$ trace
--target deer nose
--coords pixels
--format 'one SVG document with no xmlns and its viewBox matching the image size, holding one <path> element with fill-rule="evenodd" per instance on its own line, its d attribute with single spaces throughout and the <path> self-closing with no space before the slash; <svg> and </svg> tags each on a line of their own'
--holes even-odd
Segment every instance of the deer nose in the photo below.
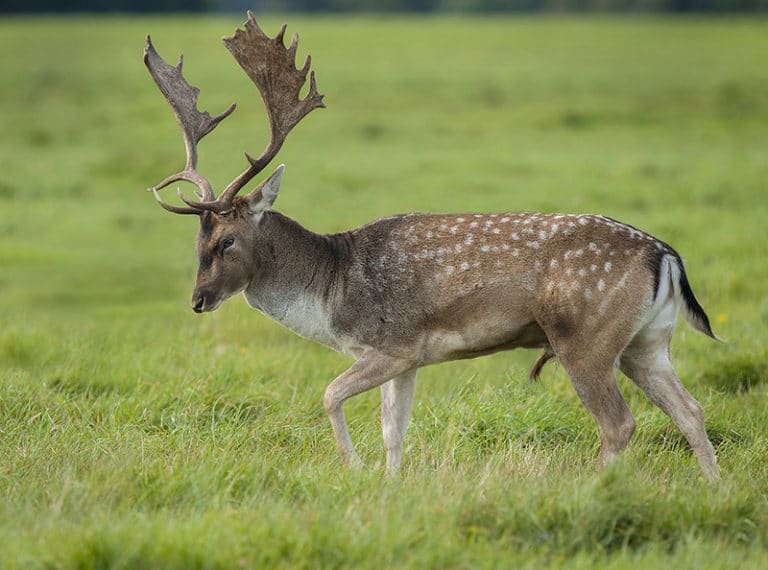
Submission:
<svg viewBox="0 0 768 570">
<path fill-rule="evenodd" d="M 192 310 L 197 313 L 199 313 L 203 312 L 204 300 L 204 298 L 205 297 L 201 296 L 196 299 L 193 299 L 192 303 L 191 304 Z"/>
</svg>

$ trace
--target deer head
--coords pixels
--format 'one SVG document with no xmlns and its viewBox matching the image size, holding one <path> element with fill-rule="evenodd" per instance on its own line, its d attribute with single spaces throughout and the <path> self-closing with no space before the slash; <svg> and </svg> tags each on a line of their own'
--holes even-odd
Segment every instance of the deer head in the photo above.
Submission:
<svg viewBox="0 0 768 570">
<path fill-rule="evenodd" d="M 197 247 L 199 266 L 191 305 L 196 312 L 213 311 L 228 297 L 244 289 L 252 278 L 254 259 L 258 254 L 258 231 L 263 212 L 270 209 L 276 198 L 283 170 L 283 164 L 267 179 L 245 196 L 237 197 L 238 193 L 275 158 L 290 131 L 311 111 L 325 106 L 316 86 L 314 72 L 310 72 L 310 83 L 307 95 L 302 100 L 299 96 L 312 63 L 309 55 L 300 70 L 294 65 L 299 35 L 294 35 L 288 48 L 284 44 L 285 24 L 274 38 L 269 38 L 260 28 L 249 11 L 244 29 L 237 29 L 232 36 L 223 38 L 224 43 L 236 60 L 259 89 L 269 117 L 270 139 L 265 149 L 256 159 L 245 153 L 249 166 L 216 197 L 210 182 L 197 171 L 197 148 L 199 141 L 235 110 L 235 103 L 215 117 L 197 108 L 199 89 L 186 82 L 182 75 L 183 57 L 176 67 L 169 65 L 156 51 L 148 35 L 144 54 L 144 62 L 158 87 L 171 106 L 181 130 L 186 152 L 186 164 L 182 170 L 169 176 L 150 189 L 161 206 L 168 211 L 179 214 L 193 214 L 200 217 Z M 179 196 L 186 206 L 171 205 L 160 198 L 159 190 L 179 180 L 197 185 L 196 200 L 189 199 L 179 190 Z"/>
</svg>

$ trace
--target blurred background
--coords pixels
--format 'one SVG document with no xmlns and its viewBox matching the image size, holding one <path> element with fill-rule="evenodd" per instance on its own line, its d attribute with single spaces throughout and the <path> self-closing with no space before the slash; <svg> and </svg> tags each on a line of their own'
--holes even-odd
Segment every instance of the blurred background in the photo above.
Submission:
<svg viewBox="0 0 768 570">
<path fill-rule="evenodd" d="M 628 12 L 752 12 L 768 10 L 768 0 L 63 0 L 1 0 L 0 11 L 7 12 L 201 12 L 241 12 L 248 8 L 257 11 L 303 12 L 475 12 L 479 13 L 593 11 Z"/>
</svg>

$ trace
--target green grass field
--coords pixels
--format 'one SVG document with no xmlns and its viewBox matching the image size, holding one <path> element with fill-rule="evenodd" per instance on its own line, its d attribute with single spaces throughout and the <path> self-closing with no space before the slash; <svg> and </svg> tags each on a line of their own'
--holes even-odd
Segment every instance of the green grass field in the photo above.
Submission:
<svg viewBox="0 0 768 570">
<path fill-rule="evenodd" d="M 202 89 L 201 107 L 215 113 L 237 100 L 239 110 L 201 145 L 201 169 L 219 189 L 245 166 L 241 151 L 259 152 L 267 140 L 266 122 L 258 93 L 217 39 L 241 22 L 227 19 L 0 19 L 0 568 L 544 568 L 765 568 L 768 549 L 768 20 L 729 19 L 308 19 L 291 15 L 288 30 L 301 32 L 300 54 L 310 51 L 328 109 L 314 113 L 292 135 L 278 160 L 288 164 L 277 208 L 321 233 L 342 230 L 397 211 L 535 211 L 600 212 L 643 228 L 676 246 L 686 261 L 692 286 L 727 344 L 718 345 L 680 323 L 672 348 L 680 377 L 703 406 L 725 477 L 718 485 L 707 486 L 682 435 L 625 377 L 619 381 L 639 425 L 629 449 L 611 469 L 596 475 L 597 429 L 558 365 L 546 368 L 541 384 L 527 385 L 524 372 L 536 355 L 525 350 L 428 368 L 421 373 L 401 478 L 385 479 L 376 392 L 354 399 L 344 408 L 366 469 L 358 473 L 341 468 L 322 404 L 323 388 L 351 361 L 290 334 L 234 298 L 213 314 L 195 315 L 187 308 L 194 278 L 196 220 L 164 213 L 143 190 L 181 166 L 184 152 L 172 115 L 141 63 L 144 34 L 151 32 L 159 52 L 171 61 L 183 50 L 186 77 Z M 281 20 L 270 17 L 263 24 L 273 34 Z"/>
</svg>

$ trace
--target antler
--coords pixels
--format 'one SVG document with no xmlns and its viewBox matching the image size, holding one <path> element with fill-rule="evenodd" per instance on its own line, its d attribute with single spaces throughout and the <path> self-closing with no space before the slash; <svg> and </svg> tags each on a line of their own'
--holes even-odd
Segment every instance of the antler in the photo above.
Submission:
<svg viewBox="0 0 768 570">
<path fill-rule="evenodd" d="M 199 89 L 187 83 L 182 75 L 183 55 L 176 67 L 169 65 L 156 51 L 148 34 L 144 55 L 144 62 L 157 85 L 171 106 L 181 130 L 185 146 L 187 159 L 183 170 L 166 178 L 150 190 L 154 192 L 156 198 L 164 208 L 177 213 L 200 213 L 196 209 L 192 211 L 188 208 L 180 208 L 167 204 L 159 198 L 157 191 L 176 181 L 184 180 L 195 184 L 202 192 L 202 199 L 206 201 L 215 200 L 215 196 L 209 181 L 197 172 L 197 145 L 202 138 L 213 130 L 219 123 L 233 112 L 236 106 L 232 104 L 228 109 L 214 118 L 206 111 L 201 112 L 197 108 Z"/>
<path fill-rule="evenodd" d="M 159 200 L 164 208 L 181 213 L 201 213 L 204 209 L 223 214 L 231 209 L 233 199 L 244 186 L 267 166 L 279 151 L 292 128 L 314 109 L 325 107 L 316 85 L 313 71 L 310 75 L 310 86 L 305 99 L 298 98 L 305 81 L 312 59 L 308 57 L 300 70 L 294 67 L 298 38 L 296 33 L 287 49 L 283 42 L 286 25 L 282 26 L 276 37 L 272 40 L 258 27 L 253 14 L 249 11 L 244 31 L 238 28 L 232 36 L 223 38 L 223 42 L 260 91 L 269 117 L 271 134 L 269 143 L 257 159 L 245 153 L 250 166 L 227 186 L 217 200 L 209 184 L 195 169 L 197 142 L 234 110 L 234 105 L 213 119 L 206 113 L 197 111 L 196 104 L 199 91 L 185 82 L 181 76 L 181 61 L 177 69 L 167 65 L 154 50 L 149 41 L 145 53 L 145 61 L 162 92 L 171 103 L 182 130 L 187 150 L 187 166 L 185 170 L 164 180 L 157 189 L 177 180 L 185 180 L 195 183 L 204 192 L 199 203 L 180 196 L 189 208 L 171 206 Z"/>
</svg>

